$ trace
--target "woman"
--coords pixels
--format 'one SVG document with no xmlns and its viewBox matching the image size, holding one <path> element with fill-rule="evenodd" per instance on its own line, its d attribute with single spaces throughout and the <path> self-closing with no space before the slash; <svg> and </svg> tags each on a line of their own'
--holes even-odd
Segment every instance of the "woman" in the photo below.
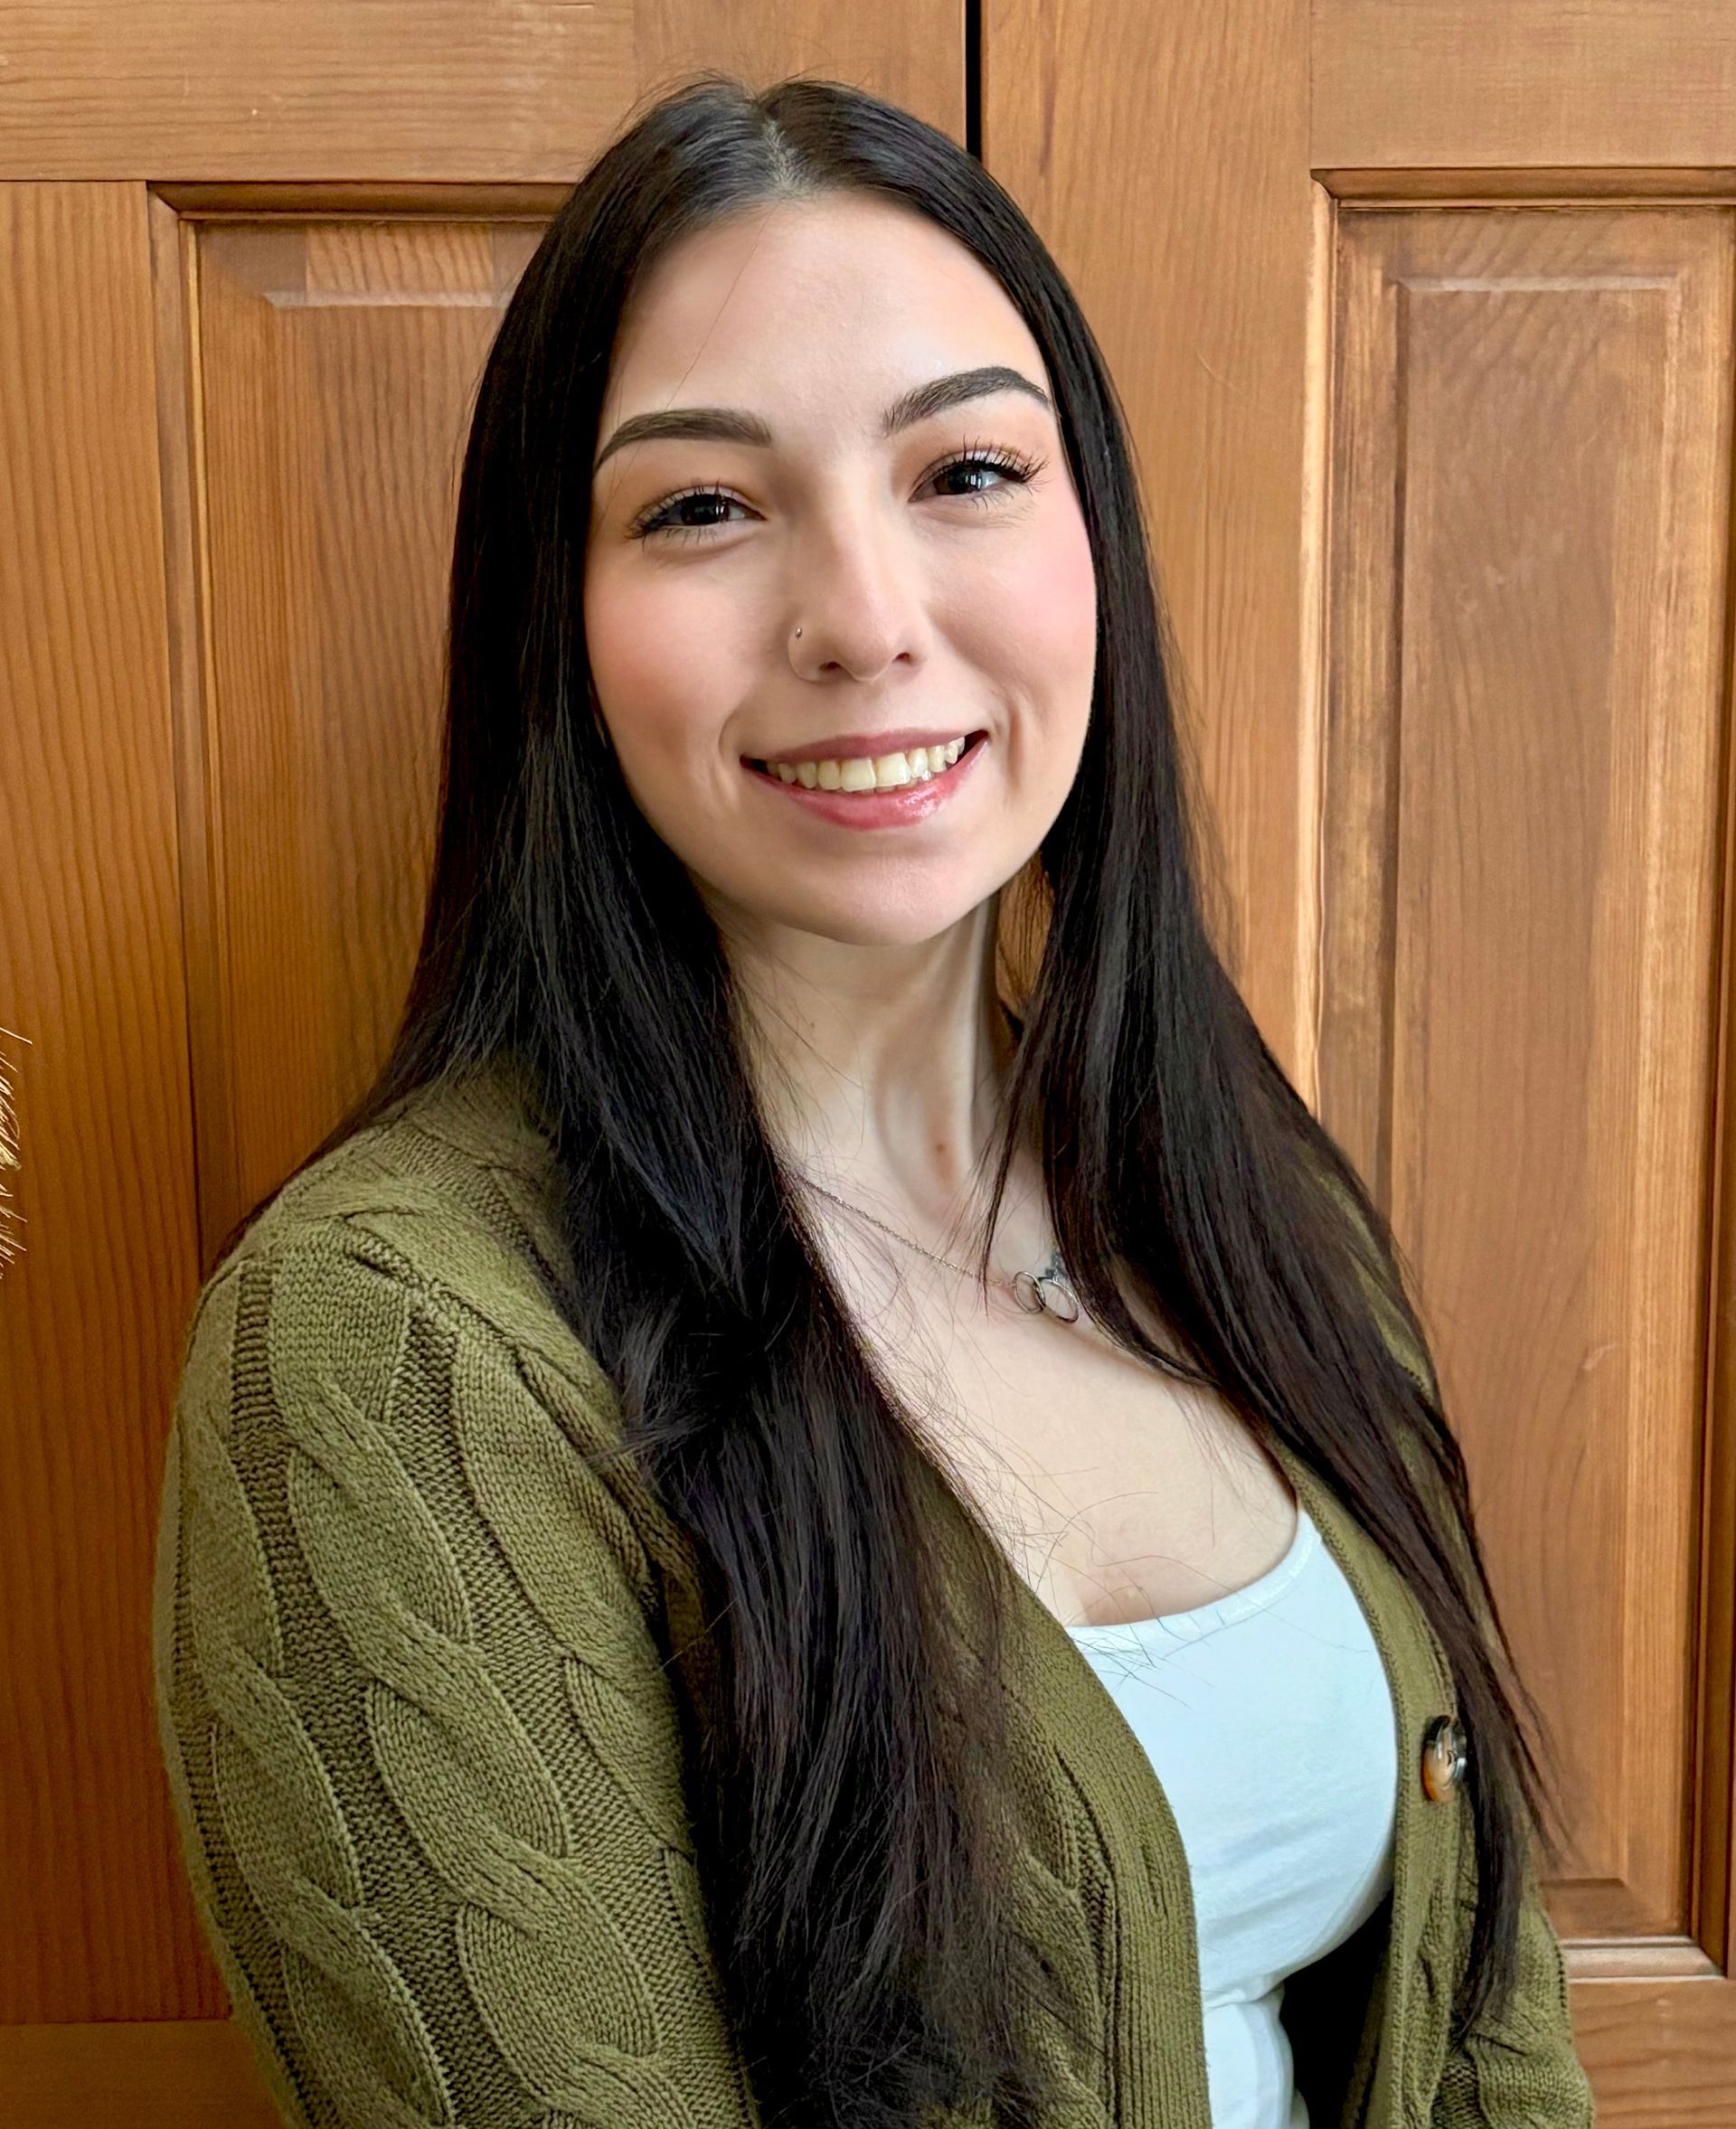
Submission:
<svg viewBox="0 0 1736 2129">
<path fill-rule="evenodd" d="M 441 830 L 421 954 L 399 1039 L 372 1093 L 226 1245 L 192 1327 L 165 1473 L 156 1625 L 161 1730 L 204 1925 L 277 2100 L 292 2123 L 619 2129 L 797 2124 L 1296 2129 L 1301 2123 L 1583 2125 L 1592 2113 L 1531 1853 L 1543 1807 L 1454 1445 L 1382 1219 L 1263 1044 L 1207 939 L 1148 556 L 1114 391 L 1063 278 L 979 164 L 911 117 L 836 84 L 701 77 L 641 116 L 574 189 L 514 291 L 482 379 L 458 510 Z"/>
</svg>

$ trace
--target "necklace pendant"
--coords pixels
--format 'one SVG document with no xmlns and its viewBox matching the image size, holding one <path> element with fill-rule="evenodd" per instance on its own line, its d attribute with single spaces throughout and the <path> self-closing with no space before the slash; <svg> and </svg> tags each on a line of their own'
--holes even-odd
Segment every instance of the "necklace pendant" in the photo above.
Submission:
<svg viewBox="0 0 1736 2129">
<path fill-rule="evenodd" d="M 1023 1271 L 1014 1276 L 1011 1285 L 1021 1309 L 1033 1314 L 1047 1313 L 1064 1322 L 1076 1322 L 1080 1312 L 1078 1298 L 1067 1278 L 1062 1267 L 1059 1248 L 1055 1248 L 1043 1267 L 1034 1274 Z"/>
<path fill-rule="evenodd" d="M 1079 1300 L 1071 1285 L 1061 1274 L 1041 1276 L 1037 1282 L 1041 1306 L 1060 1320 L 1070 1323 L 1077 1320 L 1080 1312 Z"/>
</svg>

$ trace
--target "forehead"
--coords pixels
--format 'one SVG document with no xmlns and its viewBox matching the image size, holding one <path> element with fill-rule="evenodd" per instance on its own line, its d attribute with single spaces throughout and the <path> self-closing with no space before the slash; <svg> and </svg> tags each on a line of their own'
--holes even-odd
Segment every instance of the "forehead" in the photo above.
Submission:
<svg viewBox="0 0 1736 2129">
<path fill-rule="evenodd" d="M 618 334 L 603 412 L 605 428 L 625 416 L 676 404 L 741 407 L 763 412 L 781 437 L 808 419 L 860 417 L 865 428 L 901 390 L 955 370 L 1003 361 L 1049 384 L 1036 341 L 994 276 L 958 241 L 911 208 L 854 193 L 759 208 L 678 241 L 633 293 Z"/>
</svg>

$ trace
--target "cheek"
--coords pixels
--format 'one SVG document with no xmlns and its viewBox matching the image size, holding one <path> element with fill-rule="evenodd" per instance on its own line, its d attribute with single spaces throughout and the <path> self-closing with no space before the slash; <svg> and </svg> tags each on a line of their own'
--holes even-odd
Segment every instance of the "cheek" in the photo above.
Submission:
<svg viewBox="0 0 1736 2129">
<path fill-rule="evenodd" d="M 723 713 L 728 701 L 728 617 L 692 582 L 650 571 L 616 574 L 604 570 L 587 581 L 585 602 L 587 646 L 597 692 L 617 748 L 624 759 L 690 744 Z"/>
<path fill-rule="evenodd" d="M 1028 538 L 1005 547 L 972 596 L 973 631 L 985 666 L 1007 677 L 1016 691 L 1065 719 L 1071 712 L 1081 726 L 1088 713 L 1095 663 L 1097 591 L 1087 531 L 1076 507 L 1047 513 Z"/>
</svg>

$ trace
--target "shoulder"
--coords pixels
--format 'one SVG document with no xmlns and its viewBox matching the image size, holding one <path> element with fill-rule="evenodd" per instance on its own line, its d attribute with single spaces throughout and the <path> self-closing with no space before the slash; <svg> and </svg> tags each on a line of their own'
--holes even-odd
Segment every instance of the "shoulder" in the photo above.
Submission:
<svg viewBox="0 0 1736 2129">
<path fill-rule="evenodd" d="M 590 1352 L 570 1330 L 551 1298 L 550 1283 L 565 1265 L 555 1206 L 561 1179 L 518 1068 L 499 1061 L 417 1090 L 288 1182 L 206 1284 L 199 1300 L 202 1313 L 224 1285 L 268 1282 L 294 1295 L 313 1333 L 341 1324 L 369 1291 L 393 1285 L 431 1314 L 464 1320 L 607 1400 L 610 1390 Z"/>
<path fill-rule="evenodd" d="M 518 1068 L 502 1060 L 418 1088 L 282 1185 L 221 1269 L 325 1225 L 394 1233 L 404 1247 L 447 1255 L 467 1241 L 474 1256 L 486 1237 L 515 1257 L 544 1255 L 555 1243 L 551 1200 L 559 1181 L 552 1149 L 532 1107 L 529 1088 Z"/>
<path fill-rule="evenodd" d="M 177 1408 L 181 1433 L 222 1447 L 227 1462 L 266 1434 L 319 1466 L 343 1494 L 357 1500 L 401 1471 L 425 1502 L 443 1504 L 445 1519 L 474 1518 L 500 1526 L 541 1522 L 556 1501 L 584 1518 L 648 1596 L 646 1553 L 668 1540 L 660 1512 L 619 1446 L 621 1410 L 611 1381 L 553 1303 L 547 1279 L 561 1249 L 551 1206 L 552 1159 L 509 1078 L 494 1071 L 459 1085 L 424 1088 L 293 1179 L 203 1287 L 186 1334 Z"/>
</svg>

